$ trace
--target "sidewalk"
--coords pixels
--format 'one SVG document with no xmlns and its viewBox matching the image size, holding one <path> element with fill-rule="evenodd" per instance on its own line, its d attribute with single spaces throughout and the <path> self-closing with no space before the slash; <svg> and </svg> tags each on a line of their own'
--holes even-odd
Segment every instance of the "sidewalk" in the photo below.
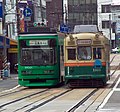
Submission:
<svg viewBox="0 0 120 112">
<path fill-rule="evenodd" d="M 9 90 L 19 85 L 18 82 L 18 76 L 17 78 L 18 74 L 10 74 L 10 77 L 7 77 L 3 79 L 0 78 L 0 92 L 7 90 Z"/>
<path fill-rule="evenodd" d="M 10 74 L 10 77 L 6 77 L 2 78 L 0 76 L 0 80 L 5 80 L 8 79 L 6 80 L 11 79 L 18 79 L 18 74 Z"/>
</svg>

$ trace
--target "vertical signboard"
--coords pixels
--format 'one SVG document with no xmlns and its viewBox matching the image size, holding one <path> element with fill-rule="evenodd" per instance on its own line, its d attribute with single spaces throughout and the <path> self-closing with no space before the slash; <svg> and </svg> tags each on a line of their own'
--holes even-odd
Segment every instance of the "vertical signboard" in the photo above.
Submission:
<svg viewBox="0 0 120 112">
<path fill-rule="evenodd" d="M 0 2 L 0 18 L 3 18 L 3 9 L 2 2 Z"/>
<path fill-rule="evenodd" d="M 20 32 L 25 32 L 25 23 L 24 18 L 23 11 L 26 7 L 27 6 L 27 2 L 18 1 L 20 2 L 18 2 L 18 6 L 19 18 L 19 28 Z"/>
<path fill-rule="evenodd" d="M 2 31 L 3 27 L 2 29 L 3 22 L 2 24 L 3 12 L 3 6 L 1 1 L 0 3 L 0 34 L 1 34 L 4 32 Z"/>
</svg>

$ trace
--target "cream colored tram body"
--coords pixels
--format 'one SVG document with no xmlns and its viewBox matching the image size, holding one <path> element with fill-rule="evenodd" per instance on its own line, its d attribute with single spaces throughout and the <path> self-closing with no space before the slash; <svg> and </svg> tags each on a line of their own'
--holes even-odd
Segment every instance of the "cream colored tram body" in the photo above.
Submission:
<svg viewBox="0 0 120 112">
<path fill-rule="evenodd" d="M 110 72 L 110 51 L 109 40 L 102 34 L 98 32 L 99 33 L 85 33 L 85 32 L 83 33 L 71 34 L 67 35 L 65 39 L 64 40 L 64 57 L 65 75 L 65 83 L 72 87 L 77 86 L 85 85 L 100 86 L 104 86 L 108 80 L 110 76 L 109 74 Z"/>
</svg>

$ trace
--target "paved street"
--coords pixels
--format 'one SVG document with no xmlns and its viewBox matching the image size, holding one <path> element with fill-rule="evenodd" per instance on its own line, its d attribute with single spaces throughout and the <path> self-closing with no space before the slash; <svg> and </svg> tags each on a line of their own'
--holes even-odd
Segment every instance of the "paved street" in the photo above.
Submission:
<svg viewBox="0 0 120 112">
<path fill-rule="evenodd" d="M 5 80 L 0 79 L 0 92 L 3 91 L 8 90 L 14 88 L 18 85 L 17 74 L 11 74 L 10 78 L 3 79 Z"/>
</svg>

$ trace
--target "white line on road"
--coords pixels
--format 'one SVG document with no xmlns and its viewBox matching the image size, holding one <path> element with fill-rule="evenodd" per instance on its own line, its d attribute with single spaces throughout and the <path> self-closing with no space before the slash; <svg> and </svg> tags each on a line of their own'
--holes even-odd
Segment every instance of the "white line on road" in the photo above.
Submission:
<svg viewBox="0 0 120 112">
<path fill-rule="evenodd" d="M 19 85 L 15 86 L 14 88 L 7 90 L 2 91 L 2 94 L 4 92 L 8 92 L 13 90 L 21 86 Z"/>
<path fill-rule="evenodd" d="M 104 100 L 103 103 L 99 106 L 99 110 L 102 109 L 107 102 L 110 98 L 114 91 L 120 91 L 120 89 L 117 88 L 117 87 L 120 82 L 120 77 L 117 82 L 111 91 Z"/>
</svg>

